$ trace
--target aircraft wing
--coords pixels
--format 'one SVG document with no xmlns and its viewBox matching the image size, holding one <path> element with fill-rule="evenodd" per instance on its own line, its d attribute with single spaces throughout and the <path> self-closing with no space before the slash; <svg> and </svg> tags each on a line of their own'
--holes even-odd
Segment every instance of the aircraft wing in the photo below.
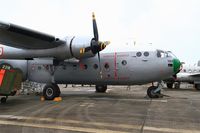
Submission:
<svg viewBox="0 0 200 133">
<path fill-rule="evenodd" d="M 0 20 L 0 44 L 1 42 L 4 46 L 5 45 L 17 48 L 30 49 L 43 49 L 54 48 L 59 46 L 65 43 L 65 41 L 50 35 L 36 31 L 23 27 L 9 23 L 1 22 Z"/>
</svg>

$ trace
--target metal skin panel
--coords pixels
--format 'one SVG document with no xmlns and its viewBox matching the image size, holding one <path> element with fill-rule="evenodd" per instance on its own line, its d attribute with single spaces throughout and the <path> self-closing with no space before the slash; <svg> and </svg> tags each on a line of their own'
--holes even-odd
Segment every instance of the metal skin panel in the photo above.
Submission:
<svg viewBox="0 0 200 133">
<path fill-rule="evenodd" d="M 101 55 L 102 79 L 99 73 L 100 71 L 98 66 L 98 69 L 94 69 L 94 64 L 98 64 L 98 60 L 97 56 L 90 58 L 81 60 L 77 63 L 73 62 L 72 63 L 68 62 L 62 63 L 62 65 L 56 66 L 51 68 L 51 70 L 55 70 L 53 72 L 49 70 L 51 65 L 49 65 L 47 70 L 44 65 L 36 65 L 34 70 L 29 69 L 29 79 L 33 81 L 40 82 L 53 82 L 63 84 L 73 83 L 74 84 L 98 84 L 103 85 L 101 84 L 112 85 L 124 85 L 131 84 L 129 85 L 149 83 L 154 81 L 158 81 L 167 77 L 174 74 L 173 67 L 168 67 L 168 61 L 173 59 L 173 57 L 168 57 L 158 58 L 156 55 L 156 51 L 149 51 L 150 55 L 147 57 L 142 56 L 140 57 L 136 57 L 136 52 L 115 53 L 111 53 L 107 54 L 103 53 Z M 33 61 L 29 61 L 30 65 L 38 64 L 34 60 Z M 105 65 L 107 62 L 109 65 L 109 69 L 105 69 Z M 127 61 L 127 65 L 122 65 L 123 60 Z M 83 69 L 85 64 L 87 65 L 87 69 Z"/>
</svg>

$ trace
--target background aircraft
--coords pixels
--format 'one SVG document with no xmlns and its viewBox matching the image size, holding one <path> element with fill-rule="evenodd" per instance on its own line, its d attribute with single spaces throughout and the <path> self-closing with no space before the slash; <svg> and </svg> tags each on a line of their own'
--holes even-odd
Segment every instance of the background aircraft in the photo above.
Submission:
<svg viewBox="0 0 200 133">
<path fill-rule="evenodd" d="M 36 82 L 41 82 L 46 84 L 43 90 L 43 95 L 45 99 L 50 100 L 54 99 L 56 97 L 60 96 L 60 90 L 57 84 L 96 84 L 96 92 L 105 92 L 107 88 L 107 85 L 126 85 L 143 84 L 158 81 L 177 73 L 180 67 L 180 61 L 170 52 L 160 50 L 150 51 L 122 52 L 106 53 L 102 54 L 100 59 L 100 53 L 110 42 L 103 42 L 99 41 L 98 31 L 94 13 L 93 16 L 93 27 L 94 37 L 67 37 L 64 39 L 60 39 L 50 35 L 28 29 L 23 27 L 8 23 L 0 22 L 0 41 L 3 45 L 0 46 L 1 64 L 8 64 L 13 67 L 21 70 L 23 77 L 23 81 L 28 80 Z M 147 93 L 149 97 L 154 98 L 159 97 L 161 88 L 157 86 L 152 86 L 148 88 Z"/>
<path fill-rule="evenodd" d="M 176 74 L 176 78 L 173 78 L 173 77 L 166 80 L 165 81 L 167 85 L 168 88 L 173 88 L 173 84 L 174 86 L 174 88 L 180 88 L 180 86 L 181 82 L 185 82 L 190 84 L 194 84 L 194 87 L 198 90 L 200 90 L 200 68 L 199 63 L 200 65 L 199 61 L 197 66 L 195 65 L 187 65 L 183 64 L 182 69 L 180 72 L 181 73 Z"/>
</svg>

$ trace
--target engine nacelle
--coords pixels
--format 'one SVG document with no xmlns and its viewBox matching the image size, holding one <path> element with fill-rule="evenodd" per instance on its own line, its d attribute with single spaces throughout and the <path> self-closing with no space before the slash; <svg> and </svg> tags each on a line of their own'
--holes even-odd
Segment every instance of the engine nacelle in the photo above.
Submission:
<svg viewBox="0 0 200 133">
<path fill-rule="evenodd" d="M 2 46 L 0 50 L 2 51 L 0 51 L 2 54 L 1 59 L 13 59 L 17 60 L 24 59 L 30 59 L 28 60 L 35 58 L 53 58 L 58 60 L 62 60 L 74 58 L 81 59 L 83 58 L 94 57 L 97 53 L 105 48 L 107 44 L 106 43 L 106 42 L 95 41 L 92 37 L 67 37 L 66 39 L 66 43 L 64 43 L 61 45 L 54 48 L 44 49 L 23 49 L 6 46 Z"/>
<path fill-rule="evenodd" d="M 91 40 L 92 42 L 92 37 L 73 37 L 70 41 L 69 46 L 70 52 L 72 57 L 74 57 L 78 59 L 86 58 L 90 57 L 94 57 L 96 53 L 93 52 L 91 47 L 92 45 Z"/>
</svg>

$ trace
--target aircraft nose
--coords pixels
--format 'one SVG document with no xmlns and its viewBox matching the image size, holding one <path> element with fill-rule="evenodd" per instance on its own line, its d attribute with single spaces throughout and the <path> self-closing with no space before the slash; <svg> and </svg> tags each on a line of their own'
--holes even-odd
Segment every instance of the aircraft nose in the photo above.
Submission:
<svg viewBox="0 0 200 133">
<path fill-rule="evenodd" d="M 181 63 L 179 59 L 175 58 L 173 60 L 173 70 L 176 75 L 180 70 L 181 66 Z"/>
</svg>

